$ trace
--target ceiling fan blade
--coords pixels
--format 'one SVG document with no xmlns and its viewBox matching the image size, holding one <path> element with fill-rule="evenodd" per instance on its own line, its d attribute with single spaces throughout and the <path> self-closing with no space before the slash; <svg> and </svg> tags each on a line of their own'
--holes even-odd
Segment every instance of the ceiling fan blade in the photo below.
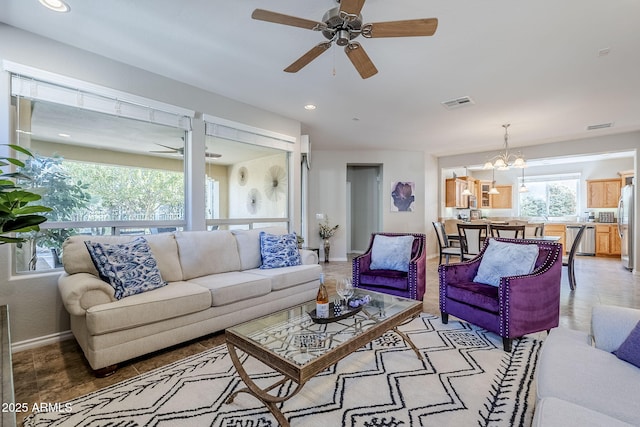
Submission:
<svg viewBox="0 0 640 427">
<path fill-rule="evenodd" d="M 217 153 L 213 153 L 205 152 L 205 157 L 208 158 L 221 158 L 222 156 L 222 155 Z"/>
<path fill-rule="evenodd" d="M 173 147 L 166 145 L 158 143 L 155 143 L 155 144 L 173 151 L 174 153 L 178 153 L 182 151 L 183 151 L 183 147 Z"/>
<path fill-rule="evenodd" d="M 319 31 L 326 28 L 326 24 L 320 22 L 297 17 L 287 15 L 262 9 L 255 9 L 251 16 L 254 19 L 274 23 L 298 27 L 306 29 Z"/>
<path fill-rule="evenodd" d="M 284 70 L 285 72 L 294 73 L 300 70 L 324 52 L 331 46 L 331 42 L 324 42 L 315 46 L 286 68 Z"/>
<path fill-rule="evenodd" d="M 177 152 L 175 151 L 162 151 L 152 150 L 148 152 L 152 153 L 167 154 L 177 154 Z"/>
<path fill-rule="evenodd" d="M 365 0 L 340 0 L 340 14 L 343 15 L 358 17 L 364 5 Z"/>
<path fill-rule="evenodd" d="M 362 30 L 362 36 L 370 38 L 395 37 L 428 36 L 432 36 L 436 31 L 438 24 L 438 18 L 423 18 L 423 19 L 392 21 L 367 24 L 363 25 Z"/>
<path fill-rule="evenodd" d="M 360 44 L 356 42 L 353 42 L 345 46 L 345 51 L 348 57 L 356 69 L 363 79 L 369 78 L 377 73 L 378 71 Z"/>
</svg>

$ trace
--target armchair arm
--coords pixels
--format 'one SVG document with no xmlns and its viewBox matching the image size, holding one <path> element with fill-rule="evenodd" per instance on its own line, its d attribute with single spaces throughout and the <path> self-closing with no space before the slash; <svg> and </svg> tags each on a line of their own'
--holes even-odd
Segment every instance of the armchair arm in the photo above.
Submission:
<svg viewBox="0 0 640 427">
<path fill-rule="evenodd" d="M 452 264 L 443 264 L 439 265 L 438 269 L 441 280 L 441 284 L 457 283 L 464 282 L 471 282 L 475 278 L 481 261 L 481 257 L 477 257 L 469 261 Z"/>
<path fill-rule="evenodd" d="M 636 309 L 606 305 L 598 305 L 593 307 L 592 311 L 591 328 L 592 334 L 596 347 L 607 352 L 612 352 L 617 350 L 640 320 L 640 310 Z"/>
<path fill-rule="evenodd" d="M 370 270 L 371 258 L 371 252 L 369 251 L 361 255 L 354 258 L 352 262 L 353 266 L 352 271 L 353 276 L 352 281 L 354 287 L 358 287 L 360 283 L 360 274 L 361 272 Z"/>
<path fill-rule="evenodd" d="M 423 242 L 422 245 L 423 245 L 414 257 L 410 260 L 408 272 L 408 280 L 410 297 L 414 299 L 421 299 L 426 290 L 426 251 Z"/>
<path fill-rule="evenodd" d="M 549 257 L 548 261 L 528 275 L 505 277 L 501 278 L 499 289 L 499 305 L 501 312 L 501 336 L 510 337 L 518 337 L 531 332 L 533 330 L 548 330 L 559 325 L 560 296 L 560 289 L 562 269 L 561 257 Z"/>
</svg>

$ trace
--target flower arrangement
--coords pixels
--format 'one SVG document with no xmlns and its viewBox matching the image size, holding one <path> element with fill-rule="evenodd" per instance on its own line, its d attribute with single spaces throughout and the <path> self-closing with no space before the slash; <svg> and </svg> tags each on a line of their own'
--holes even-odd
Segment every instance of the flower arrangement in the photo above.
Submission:
<svg viewBox="0 0 640 427">
<path fill-rule="evenodd" d="M 332 227 L 329 224 L 328 216 L 324 222 L 319 224 L 319 234 L 322 239 L 327 239 L 333 236 L 338 228 L 339 228 L 339 224 Z"/>
</svg>

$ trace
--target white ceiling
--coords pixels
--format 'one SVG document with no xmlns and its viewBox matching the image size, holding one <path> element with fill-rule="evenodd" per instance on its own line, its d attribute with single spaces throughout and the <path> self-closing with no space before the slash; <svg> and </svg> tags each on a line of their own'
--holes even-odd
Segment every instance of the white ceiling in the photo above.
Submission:
<svg viewBox="0 0 640 427">
<path fill-rule="evenodd" d="M 325 38 L 318 32 L 250 19 L 253 9 L 260 8 L 319 21 L 326 10 L 336 5 L 334 0 L 108 0 L 68 0 L 72 12 L 58 15 L 43 8 L 37 0 L 0 0 L 0 21 L 186 83 L 299 120 L 312 139 L 314 149 L 350 149 L 373 148 L 429 151 L 438 156 L 498 149 L 503 145 L 503 123 L 511 123 L 509 144 L 514 147 L 607 134 L 640 130 L 640 34 L 638 30 L 639 0 L 540 0 L 534 1 L 488 0 L 429 1 L 425 0 L 367 0 L 362 12 L 364 22 L 437 17 L 440 25 L 433 37 L 358 39 L 380 72 L 365 81 L 358 75 L 340 47 L 334 46 L 295 75 L 281 70 Z M 440 102 L 469 95 L 475 104 L 447 111 Z M 614 121 L 615 125 L 611 128 L 587 132 L 586 126 Z M 314 112 L 302 109 L 308 102 L 319 106 Z M 608 55 L 598 56 L 600 49 L 610 49 Z"/>
</svg>

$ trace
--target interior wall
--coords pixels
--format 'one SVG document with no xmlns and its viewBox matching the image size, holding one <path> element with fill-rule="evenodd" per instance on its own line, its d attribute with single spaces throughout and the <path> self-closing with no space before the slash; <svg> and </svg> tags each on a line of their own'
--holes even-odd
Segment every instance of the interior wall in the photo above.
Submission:
<svg viewBox="0 0 640 427">
<path fill-rule="evenodd" d="M 347 177 L 347 166 L 351 164 L 382 164 L 381 194 L 381 231 L 394 232 L 425 232 L 425 192 L 437 193 L 436 180 L 425 185 L 425 170 L 424 153 L 419 152 L 384 150 L 338 151 L 314 151 L 310 175 L 309 194 L 314 195 L 309 202 L 309 246 L 321 247 L 321 240 L 318 234 L 318 225 L 320 221 L 316 219 L 316 214 L 325 214 L 329 216 L 331 226 L 338 223 L 341 227 L 331 240 L 331 260 L 346 260 L 348 235 L 351 230 L 344 230 L 347 219 L 346 187 Z M 412 212 L 392 212 L 391 186 L 394 181 L 415 182 L 415 199 Z M 357 222 L 358 218 L 354 217 L 352 222 Z"/>
<path fill-rule="evenodd" d="M 13 62 L 152 99 L 263 129 L 300 138 L 300 122 L 184 84 L 156 74 L 133 67 L 20 30 L 0 23 L 0 59 Z M 62 333 L 69 330 L 69 317 L 61 301 L 57 287 L 58 272 L 40 274 L 12 275 L 11 257 L 11 245 L 0 245 L 0 303 L 9 305 L 12 336 L 13 342 L 28 346 L 31 341 L 41 342 L 49 338 L 55 340 Z M 10 102 L 10 74 L 2 70 L 0 74 L 0 142 L 12 142 Z M 290 190 L 292 229 L 300 229 L 300 170 L 292 168 L 294 175 L 291 181 L 295 187 Z M 291 154 L 292 164 L 300 164 L 300 148 L 296 143 Z M 201 186 L 194 194 L 204 194 L 204 179 L 194 181 Z M 204 147 L 204 135 L 200 138 Z M 195 119 L 194 128 L 198 127 Z M 199 127 L 204 132 L 204 126 Z"/>
<path fill-rule="evenodd" d="M 287 213 L 286 197 L 288 190 L 286 183 L 282 184 L 284 193 L 279 193 L 277 198 L 270 199 L 267 194 L 267 187 L 271 185 L 268 179 L 270 167 L 278 167 L 287 172 L 288 167 L 286 153 L 264 157 L 244 162 L 240 162 L 229 167 L 228 185 L 230 218 L 247 218 L 256 217 L 279 218 L 286 217 Z M 250 191 L 255 191 L 258 195 L 255 213 L 251 211 L 248 204 Z M 241 167 L 246 167 L 248 172 L 246 184 L 242 185 L 238 183 L 238 172 Z"/>
</svg>

